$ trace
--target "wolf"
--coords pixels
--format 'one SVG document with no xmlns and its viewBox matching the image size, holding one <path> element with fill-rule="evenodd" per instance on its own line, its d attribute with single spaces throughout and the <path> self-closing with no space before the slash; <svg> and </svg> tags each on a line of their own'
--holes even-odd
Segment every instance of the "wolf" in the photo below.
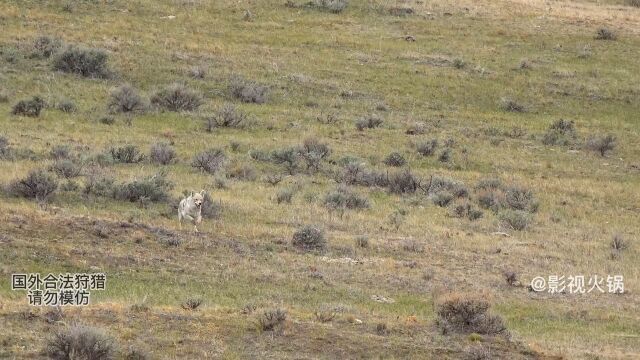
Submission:
<svg viewBox="0 0 640 360">
<path fill-rule="evenodd" d="M 203 190 L 198 193 L 192 191 L 190 195 L 180 201 L 178 209 L 178 217 L 181 230 L 183 220 L 191 221 L 194 225 L 194 231 L 198 234 L 198 230 L 197 226 L 201 223 L 202 219 L 202 206 L 204 199 L 205 191 Z"/>
</svg>

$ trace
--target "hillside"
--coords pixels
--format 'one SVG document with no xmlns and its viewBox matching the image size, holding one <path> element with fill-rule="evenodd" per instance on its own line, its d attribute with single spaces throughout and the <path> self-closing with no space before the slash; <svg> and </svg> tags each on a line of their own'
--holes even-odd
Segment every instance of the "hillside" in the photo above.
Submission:
<svg viewBox="0 0 640 360">
<path fill-rule="evenodd" d="M 226 358 L 631 359 L 640 357 L 639 272 L 640 152 L 640 5 L 633 1 L 444 0 L 422 1 L 361 0 L 293 1 L 114 0 L 54 1 L 4 1 L 0 3 L 0 332 L 0 358 L 53 358 L 54 335 L 79 347 L 84 335 L 107 339 L 104 358 Z M 26 291 L 12 289 L 12 274 L 105 273 L 106 289 L 92 292 L 89 306 L 29 306 Z M 183 197 L 204 190 L 206 195 L 198 234 L 190 224 L 178 225 L 178 204 Z M 586 292 L 550 291 L 552 276 L 584 277 Z M 624 277 L 624 292 L 611 291 L 608 276 Z M 533 278 L 547 279 L 543 292 L 530 289 Z M 596 276 L 603 280 L 600 292 L 588 282 Z"/>
</svg>

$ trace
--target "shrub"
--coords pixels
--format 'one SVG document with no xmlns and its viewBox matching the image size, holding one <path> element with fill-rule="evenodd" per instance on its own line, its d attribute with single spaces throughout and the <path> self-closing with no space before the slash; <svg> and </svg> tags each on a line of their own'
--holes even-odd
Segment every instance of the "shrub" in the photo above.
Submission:
<svg viewBox="0 0 640 360">
<path fill-rule="evenodd" d="M 621 251 L 626 250 L 629 246 L 628 242 L 619 234 L 615 234 L 611 242 L 611 246 L 612 250 L 620 252 Z"/>
<path fill-rule="evenodd" d="M 7 90 L 1 87 L 0 88 L 0 103 L 5 103 L 9 101 L 9 98 L 10 96 Z"/>
<path fill-rule="evenodd" d="M 323 230 L 315 226 L 307 225 L 297 230 L 293 235 L 292 240 L 292 244 L 296 247 L 306 251 L 313 250 L 322 250 L 326 248 L 326 241 Z"/>
<path fill-rule="evenodd" d="M 256 82 L 247 80 L 237 76 L 234 76 L 231 80 L 229 87 L 229 91 L 234 98 L 246 103 L 264 104 L 267 100 L 268 94 L 268 87 L 257 84 Z"/>
<path fill-rule="evenodd" d="M 66 159 L 70 159 L 72 156 L 71 149 L 69 145 L 56 145 L 50 150 L 49 155 L 50 155 L 52 159 L 57 160 Z"/>
<path fill-rule="evenodd" d="M 485 178 L 487 179 L 483 179 L 479 180 L 476 186 L 476 189 L 485 190 L 496 190 L 501 188 L 502 186 L 502 182 L 500 179 L 496 178 Z"/>
<path fill-rule="evenodd" d="M 598 40 L 616 40 L 617 36 L 614 31 L 611 30 L 607 28 L 599 28 L 596 33 L 595 39 Z"/>
<path fill-rule="evenodd" d="M 198 170 L 212 174 L 214 174 L 221 169 L 224 165 L 227 159 L 225 154 L 222 149 L 210 149 L 203 152 L 197 154 L 193 159 L 191 165 Z"/>
<path fill-rule="evenodd" d="M 503 334 L 507 331 L 501 317 L 489 314 L 490 304 L 485 300 L 475 296 L 467 296 L 460 294 L 452 294 L 439 301 L 436 307 L 437 323 L 445 333 L 451 332 L 484 334 L 491 335 Z"/>
<path fill-rule="evenodd" d="M 558 145 L 565 146 L 571 144 L 575 140 L 576 134 L 574 123 L 573 121 L 569 121 L 561 119 L 550 125 L 548 131 L 543 135 L 542 143 L 546 145 Z"/>
<path fill-rule="evenodd" d="M 372 186 L 385 187 L 389 186 L 389 179 L 386 173 L 366 169 L 364 165 L 356 160 L 351 160 L 344 165 L 342 172 L 337 181 L 350 185 Z"/>
<path fill-rule="evenodd" d="M 616 138 L 612 135 L 608 135 L 604 136 L 600 136 L 592 137 L 588 140 L 586 145 L 588 149 L 598 152 L 601 156 L 605 157 L 606 153 L 614 149 L 616 145 Z"/>
<path fill-rule="evenodd" d="M 326 11 L 333 13 L 339 13 L 343 11 L 348 5 L 348 0 L 314 0 L 309 4 L 313 7 Z"/>
<path fill-rule="evenodd" d="M 4 159 L 9 158 L 11 151 L 8 138 L 4 136 L 0 135 L 0 159 Z"/>
<path fill-rule="evenodd" d="M 505 197 L 506 203 L 511 209 L 516 210 L 520 210 L 530 212 L 536 212 L 538 208 L 538 203 L 533 194 L 531 190 L 520 187 L 514 186 L 506 189 L 505 193 Z"/>
<path fill-rule="evenodd" d="M 147 105 L 145 101 L 132 86 L 128 84 L 124 84 L 111 90 L 110 94 L 110 98 L 107 106 L 109 111 L 113 113 L 142 113 L 147 109 Z"/>
<path fill-rule="evenodd" d="M 295 191 L 291 189 L 281 189 L 276 195 L 276 201 L 278 204 L 285 203 L 291 203 L 293 197 L 295 193 Z"/>
<path fill-rule="evenodd" d="M 247 164 L 236 164 L 230 168 L 227 172 L 227 176 L 230 178 L 236 179 L 244 181 L 255 181 L 258 176 L 256 169 L 252 166 Z"/>
<path fill-rule="evenodd" d="M 206 67 L 200 66 L 197 66 L 190 68 L 188 72 L 189 76 L 195 79 L 201 79 L 199 80 L 205 79 L 206 76 L 208 71 Z"/>
<path fill-rule="evenodd" d="M 124 163 L 129 164 L 142 162 L 145 158 L 145 155 L 141 153 L 137 146 L 133 145 L 125 145 L 120 147 L 110 148 L 109 152 L 114 161 L 120 163 Z"/>
<path fill-rule="evenodd" d="M 373 129 L 378 127 L 384 122 L 381 118 L 376 115 L 369 115 L 371 116 L 364 117 L 357 120 L 355 124 L 357 130 L 362 131 L 366 129 Z"/>
<path fill-rule="evenodd" d="M 445 163 L 451 162 L 452 158 L 453 150 L 450 148 L 444 148 L 438 157 L 438 161 Z"/>
<path fill-rule="evenodd" d="M 308 138 L 304 140 L 304 141 L 299 151 L 300 155 L 305 162 L 308 170 L 317 171 L 319 170 L 322 161 L 326 159 L 331 153 L 331 148 L 325 143 L 323 143 L 318 140 L 314 138 Z"/>
<path fill-rule="evenodd" d="M 408 170 L 404 170 L 404 171 L 393 173 L 389 178 L 388 188 L 391 193 L 398 194 L 406 194 L 415 193 L 420 185 L 420 180 Z"/>
<path fill-rule="evenodd" d="M 517 100 L 507 97 L 501 99 L 501 108 L 505 111 L 512 112 L 523 113 L 528 111 L 527 107 L 523 104 L 518 102 Z"/>
<path fill-rule="evenodd" d="M 173 185 L 166 177 L 165 173 L 161 172 L 157 174 L 140 180 L 134 180 L 131 182 L 122 184 L 117 187 L 114 195 L 116 199 L 125 200 L 132 202 L 144 202 L 148 201 L 155 202 L 165 201 L 169 196 L 168 191 L 172 189 Z"/>
<path fill-rule="evenodd" d="M 66 99 L 61 101 L 56 105 L 56 109 L 66 113 L 72 113 L 77 111 L 77 108 L 74 102 L 70 100 Z"/>
<path fill-rule="evenodd" d="M 111 125 L 115 124 L 116 121 L 114 117 L 112 116 L 104 115 L 106 116 L 102 116 L 97 120 L 102 124 L 107 125 Z"/>
<path fill-rule="evenodd" d="M 640 7 L 640 0 L 627 0 L 627 4 L 630 6 L 635 7 Z"/>
<path fill-rule="evenodd" d="M 58 189 L 58 183 L 53 176 L 41 169 L 37 169 L 31 171 L 25 178 L 14 181 L 9 186 L 9 192 L 13 195 L 31 199 L 35 199 L 39 201 L 45 201 Z"/>
<path fill-rule="evenodd" d="M 506 201 L 504 194 L 501 190 L 481 190 L 477 195 L 477 200 L 479 205 L 483 208 L 492 210 L 494 212 L 498 212 L 504 205 Z"/>
<path fill-rule="evenodd" d="M 441 207 L 445 207 L 449 205 L 450 202 L 454 199 L 454 195 L 447 191 L 440 191 L 440 192 L 433 194 L 431 197 L 432 202 L 436 205 Z"/>
<path fill-rule="evenodd" d="M 423 122 L 417 122 L 412 124 L 405 130 L 405 134 L 410 135 L 419 135 L 424 134 L 426 133 L 428 129 L 427 125 Z"/>
<path fill-rule="evenodd" d="M 416 145 L 417 152 L 421 155 L 424 156 L 429 156 L 433 155 L 437 147 L 438 143 L 436 139 L 432 139 L 427 141 L 421 142 Z"/>
<path fill-rule="evenodd" d="M 114 359 L 116 355 L 116 345 L 112 338 L 99 329 L 87 326 L 79 325 L 74 325 L 64 330 L 57 332 L 53 337 L 49 339 L 46 345 L 45 351 L 49 358 L 60 360 L 84 359 L 99 360 L 105 360 Z"/>
<path fill-rule="evenodd" d="M 200 107 L 202 103 L 201 95 L 195 91 L 182 84 L 174 83 L 156 92 L 151 99 L 151 103 L 158 107 L 168 111 L 172 111 L 176 112 L 183 111 L 193 111 Z"/>
<path fill-rule="evenodd" d="M 84 193 L 102 197 L 110 197 L 115 198 L 117 190 L 116 185 L 114 179 L 100 174 L 92 174 L 87 178 L 87 182 L 85 184 Z"/>
<path fill-rule="evenodd" d="M 190 298 L 181 304 L 182 308 L 186 310 L 195 311 L 203 302 L 203 300 L 199 298 Z"/>
<path fill-rule="evenodd" d="M 106 78 L 110 75 L 107 66 L 108 55 L 104 50 L 98 49 L 86 48 L 73 45 L 69 45 L 53 59 L 53 66 L 54 70 L 76 74 L 84 77 L 97 78 Z"/>
<path fill-rule="evenodd" d="M 259 326 L 262 331 L 272 331 L 282 325 L 286 320 L 287 315 L 285 310 L 280 309 L 265 311 L 259 319 Z"/>
<path fill-rule="evenodd" d="M 282 149 L 271 151 L 271 159 L 274 163 L 284 165 L 290 175 L 293 175 L 298 167 L 299 155 L 299 150 L 295 147 L 291 147 Z"/>
<path fill-rule="evenodd" d="M 355 240 L 356 246 L 362 248 L 368 248 L 369 244 L 369 238 L 366 236 L 357 236 Z"/>
<path fill-rule="evenodd" d="M 332 210 L 343 211 L 347 209 L 362 209 L 369 208 L 370 205 L 368 199 L 344 186 L 340 186 L 326 194 L 324 201 L 325 206 Z"/>
<path fill-rule="evenodd" d="M 452 216 L 460 218 L 467 218 L 472 221 L 476 220 L 482 217 L 483 215 L 482 211 L 476 209 L 470 202 L 466 201 L 465 202 L 457 204 L 452 208 Z"/>
<path fill-rule="evenodd" d="M 465 68 L 466 64 L 466 62 L 461 58 L 454 58 L 452 62 L 453 67 L 454 67 L 457 69 L 461 69 Z"/>
<path fill-rule="evenodd" d="M 31 57 L 42 58 L 49 58 L 57 52 L 59 51 L 63 44 L 61 39 L 48 36 L 38 36 L 34 41 L 32 50 Z"/>
<path fill-rule="evenodd" d="M 451 193 L 452 196 L 459 197 L 467 197 L 469 192 L 465 185 L 458 181 L 449 178 L 436 176 L 431 178 L 429 186 L 427 190 L 429 194 L 437 194 L 445 191 Z"/>
<path fill-rule="evenodd" d="M 528 227 L 532 220 L 530 213 L 520 210 L 506 210 L 500 214 L 500 219 L 503 224 L 511 229 L 519 231 L 525 230 Z"/>
<path fill-rule="evenodd" d="M 404 166 L 407 163 L 404 157 L 401 153 L 397 152 L 390 152 L 384 160 L 385 165 L 389 166 L 398 167 Z"/>
<path fill-rule="evenodd" d="M 208 219 L 217 219 L 221 216 L 223 208 L 221 201 L 215 202 L 208 192 L 206 192 L 203 198 L 203 202 L 201 208 L 203 218 Z"/>
<path fill-rule="evenodd" d="M 222 127 L 233 128 L 239 128 L 243 127 L 246 123 L 248 118 L 246 114 L 240 110 L 239 110 L 232 104 L 226 103 L 212 116 L 206 117 L 206 131 L 211 132 L 216 128 Z"/>
<path fill-rule="evenodd" d="M 264 177 L 264 181 L 273 186 L 275 186 L 280 183 L 283 179 L 283 176 L 279 174 L 269 174 Z"/>
<path fill-rule="evenodd" d="M 156 143 L 151 146 L 150 153 L 150 158 L 153 163 L 164 165 L 168 165 L 172 163 L 175 159 L 177 155 L 176 152 L 172 146 L 166 143 Z"/>
<path fill-rule="evenodd" d="M 12 114 L 15 115 L 25 116 L 32 117 L 38 117 L 43 109 L 45 108 L 46 102 L 40 96 L 35 96 L 28 100 L 21 100 L 13 106 L 12 110 Z"/>
<path fill-rule="evenodd" d="M 263 150 L 256 149 L 252 149 L 249 153 L 249 156 L 253 159 L 257 161 L 263 161 L 261 162 L 271 161 L 271 154 Z"/>
<path fill-rule="evenodd" d="M 51 167 L 50 170 L 59 176 L 64 178 L 69 179 L 77 177 L 81 175 L 82 167 L 78 165 L 71 160 L 66 159 L 56 161 Z"/>
</svg>

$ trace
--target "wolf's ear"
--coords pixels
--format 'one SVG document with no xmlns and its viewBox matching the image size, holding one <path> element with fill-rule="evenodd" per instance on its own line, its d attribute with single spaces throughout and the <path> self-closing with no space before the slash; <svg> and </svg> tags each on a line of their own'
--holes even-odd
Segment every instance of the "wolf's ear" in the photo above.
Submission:
<svg viewBox="0 0 640 360">
<path fill-rule="evenodd" d="M 201 190 L 200 194 L 203 196 L 207 193 L 206 192 L 205 190 Z"/>
</svg>

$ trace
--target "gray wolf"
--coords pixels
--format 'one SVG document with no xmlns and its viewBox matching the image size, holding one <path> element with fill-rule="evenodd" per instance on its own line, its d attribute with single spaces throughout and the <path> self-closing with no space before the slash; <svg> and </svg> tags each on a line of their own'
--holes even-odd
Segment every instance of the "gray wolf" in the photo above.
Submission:
<svg viewBox="0 0 640 360">
<path fill-rule="evenodd" d="M 205 191 L 203 190 L 199 193 L 191 192 L 190 196 L 181 200 L 179 204 L 178 211 L 178 217 L 181 230 L 183 220 L 189 221 L 194 224 L 194 230 L 197 234 L 198 230 L 197 226 L 201 223 L 202 219 L 202 206 L 204 199 Z"/>
</svg>

